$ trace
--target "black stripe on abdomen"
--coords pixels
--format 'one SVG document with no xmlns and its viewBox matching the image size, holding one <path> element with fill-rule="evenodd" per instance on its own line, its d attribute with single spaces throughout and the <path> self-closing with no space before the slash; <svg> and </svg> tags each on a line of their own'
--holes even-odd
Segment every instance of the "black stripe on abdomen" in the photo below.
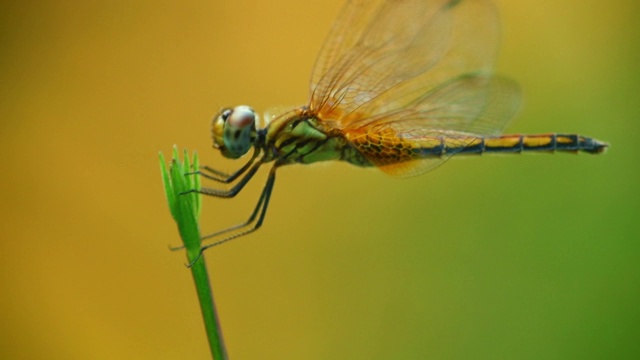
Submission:
<svg viewBox="0 0 640 360">
<path fill-rule="evenodd" d="M 603 152 L 608 145 L 595 139 L 574 134 L 537 134 L 533 135 L 508 135 L 493 137 L 446 138 L 448 137 L 439 138 L 440 144 L 436 146 L 428 147 L 417 149 L 421 156 L 429 156 L 449 154 L 471 154 L 494 153 L 517 153 L 533 151 L 544 152 L 552 152 L 556 151 L 569 152 L 576 152 L 581 151 L 594 154 Z"/>
</svg>

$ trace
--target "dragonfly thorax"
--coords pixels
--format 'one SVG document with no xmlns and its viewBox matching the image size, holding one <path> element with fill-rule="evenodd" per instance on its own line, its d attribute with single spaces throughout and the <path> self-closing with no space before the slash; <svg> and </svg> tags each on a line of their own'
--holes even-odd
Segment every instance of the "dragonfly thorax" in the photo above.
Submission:
<svg viewBox="0 0 640 360">
<path fill-rule="evenodd" d="M 224 157 L 235 159 L 240 157 L 247 153 L 252 146 L 256 138 L 256 128 L 257 116 L 254 110 L 248 106 L 242 105 L 231 108 L 223 108 L 214 118 L 212 124 L 212 135 L 214 148 L 219 149 Z"/>
</svg>

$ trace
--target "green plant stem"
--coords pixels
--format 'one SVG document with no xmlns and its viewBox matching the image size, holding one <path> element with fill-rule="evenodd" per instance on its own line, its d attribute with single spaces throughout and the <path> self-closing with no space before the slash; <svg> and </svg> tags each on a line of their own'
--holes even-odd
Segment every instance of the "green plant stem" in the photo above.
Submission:
<svg viewBox="0 0 640 360">
<path fill-rule="evenodd" d="M 171 167 L 168 172 L 162 152 L 160 156 L 160 165 L 167 198 L 171 214 L 178 225 L 178 230 L 186 250 L 188 263 L 194 280 L 212 356 L 214 360 L 226 360 L 227 356 L 217 314 L 205 260 L 200 251 L 201 246 L 198 220 L 200 213 L 201 201 L 199 193 L 191 191 L 200 188 L 200 176 L 187 174 L 198 168 L 198 157 L 195 151 L 191 162 L 186 149 L 184 152 L 183 161 L 180 161 L 177 148 L 174 147 Z"/>
<path fill-rule="evenodd" d="M 199 258 L 191 267 L 192 276 L 196 285 L 196 289 L 206 330 L 208 336 L 209 344 L 213 359 L 227 360 L 227 356 L 217 314 L 212 290 L 210 286 L 202 286 L 198 284 L 210 284 L 204 256 L 200 256 Z M 189 261 L 193 261 L 193 258 L 188 257 Z"/>
</svg>

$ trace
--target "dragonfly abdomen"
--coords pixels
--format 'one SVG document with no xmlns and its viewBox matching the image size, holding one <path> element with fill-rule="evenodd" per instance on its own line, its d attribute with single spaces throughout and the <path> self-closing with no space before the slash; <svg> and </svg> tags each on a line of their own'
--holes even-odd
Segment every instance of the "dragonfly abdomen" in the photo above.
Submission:
<svg viewBox="0 0 640 360">
<path fill-rule="evenodd" d="M 445 147 L 445 152 L 453 152 L 458 154 L 489 153 L 518 153 L 531 151 L 546 152 L 552 152 L 559 151 L 576 153 L 580 151 L 588 153 L 595 154 L 603 152 L 607 146 L 607 144 L 595 139 L 575 134 L 537 134 L 535 135 L 507 135 L 492 137 L 480 137 L 470 140 L 464 145 L 457 148 L 453 147 Z M 458 139 L 457 143 L 465 143 L 460 141 Z"/>
<path fill-rule="evenodd" d="M 552 152 L 559 151 L 576 153 L 580 151 L 595 154 L 603 152 L 608 145 L 598 140 L 591 138 L 574 134 L 507 135 L 487 137 L 454 132 L 446 133 L 441 131 L 441 135 L 420 137 L 407 135 L 401 137 L 387 129 L 384 131 L 372 132 L 357 136 L 352 136 L 348 140 L 364 157 L 379 167 L 389 166 L 424 159 L 444 159 L 452 155 L 467 154 L 500 153 L 519 153 L 532 151 L 543 152 Z"/>
</svg>

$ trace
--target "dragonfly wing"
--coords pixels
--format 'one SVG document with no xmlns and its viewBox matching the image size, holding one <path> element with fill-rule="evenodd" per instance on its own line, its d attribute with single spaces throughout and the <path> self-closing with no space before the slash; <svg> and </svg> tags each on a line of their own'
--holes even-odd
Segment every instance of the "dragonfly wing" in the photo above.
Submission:
<svg viewBox="0 0 640 360">
<path fill-rule="evenodd" d="M 321 51 L 312 74 L 310 108 L 318 117 L 335 127 L 341 128 L 363 119 L 401 109 L 440 85 L 463 74 L 490 73 L 496 56 L 499 37 L 497 14 L 488 0 L 352 0 L 347 2 L 335 23 Z"/>
<path fill-rule="evenodd" d="M 393 110 L 353 122 L 343 129 L 346 132 L 378 127 L 382 125 L 389 126 L 398 131 L 399 136 L 406 136 L 421 131 L 437 130 L 487 136 L 499 135 L 519 110 L 521 103 L 521 94 L 519 86 L 515 81 L 504 77 L 479 74 L 465 74 L 443 83 L 418 97 L 404 107 L 398 110 Z"/>
<path fill-rule="evenodd" d="M 498 135 L 519 109 L 521 96 L 518 85 L 512 80 L 501 77 L 478 75 L 463 75 L 455 79 L 446 82 L 417 98 L 402 109 L 390 111 L 351 123 L 343 131 L 346 138 L 371 162 L 387 173 L 402 177 L 418 175 L 433 169 L 467 146 L 475 144 L 480 136 Z M 447 150 L 440 153 L 432 151 L 446 141 Z"/>
</svg>

